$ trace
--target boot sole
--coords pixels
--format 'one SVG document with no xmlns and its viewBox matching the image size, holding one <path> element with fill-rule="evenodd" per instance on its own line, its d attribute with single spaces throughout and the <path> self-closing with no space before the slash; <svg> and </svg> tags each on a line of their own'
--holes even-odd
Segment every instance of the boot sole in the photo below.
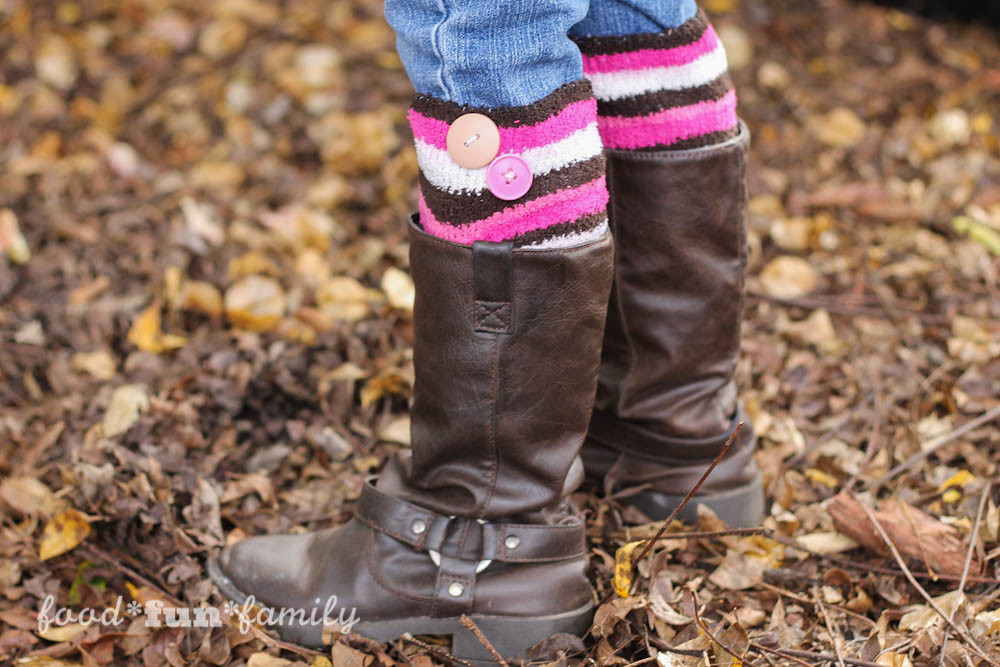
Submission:
<svg viewBox="0 0 1000 667">
<path fill-rule="evenodd" d="M 501 656 L 513 663 L 522 658 L 530 647 L 555 634 L 566 633 L 581 637 L 590 629 L 593 617 L 593 605 L 588 603 L 578 609 L 554 615 L 522 617 L 475 614 L 468 615 Z M 383 643 L 390 642 L 404 635 L 450 635 L 452 639 L 451 654 L 477 667 L 497 664 L 491 653 L 470 630 L 461 625 L 459 616 L 438 618 L 419 616 L 379 621 L 359 621 L 353 628 L 353 632 Z M 289 624 L 273 626 L 283 640 L 315 648 L 322 648 L 322 626 Z M 215 558 L 208 560 L 207 570 L 212 580 L 226 597 L 241 605 L 251 596 L 238 589 L 229 577 L 225 575 Z"/>
<path fill-rule="evenodd" d="M 732 528 L 758 527 L 765 517 L 765 500 L 761 473 L 758 472 L 753 480 L 745 485 L 722 492 L 694 496 L 680 513 L 677 518 L 689 523 L 697 523 L 697 505 L 704 504 L 713 510 L 720 519 Z M 643 491 L 627 499 L 627 503 L 637 508 L 653 520 L 664 521 L 683 500 L 684 495 L 673 495 L 650 491 Z"/>
</svg>

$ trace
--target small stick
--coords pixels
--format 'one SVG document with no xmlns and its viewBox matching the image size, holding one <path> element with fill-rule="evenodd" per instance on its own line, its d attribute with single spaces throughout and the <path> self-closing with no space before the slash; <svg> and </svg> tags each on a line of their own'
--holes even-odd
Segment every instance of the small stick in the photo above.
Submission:
<svg viewBox="0 0 1000 667">
<path fill-rule="evenodd" d="M 839 631 L 835 633 L 832 622 L 819 597 L 817 588 L 814 584 L 813 589 L 813 596 L 815 599 L 815 606 L 818 612 L 823 618 L 824 622 L 829 633 L 839 667 L 846 667 L 838 639 L 841 639 Z"/>
<path fill-rule="evenodd" d="M 727 452 L 745 423 L 741 420 L 735 428 L 714 460 L 696 484 L 662 524 L 655 536 L 646 542 L 645 546 L 636 558 L 632 562 L 633 566 L 646 556 L 653 546 L 663 535 L 671 523 L 699 489 Z"/>
<path fill-rule="evenodd" d="M 751 648 L 757 651 L 765 651 L 795 660 L 797 662 L 813 667 L 797 658 L 805 658 L 817 660 L 821 660 L 831 663 L 838 663 L 838 658 L 832 655 L 810 651 L 793 649 L 773 649 L 755 643 L 751 643 Z M 885 667 L 876 663 L 853 658 L 843 657 L 843 662 L 854 667 Z"/>
<path fill-rule="evenodd" d="M 461 625 L 471 631 L 479 641 L 489 652 L 495 661 L 502 667 L 509 667 L 508 664 L 495 648 L 493 645 L 469 616 L 463 613 L 460 618 Z"/>
<path fill-rule="evenodd" d="M 611 538 L 622 539 L 637 539 L 661 541 L 664 540 L 670 540 L 710 538 L 716 538 L 730 536 L 766 535 L 770 532 L 765 528 L 759 527 L 757 528 L 742 528 L 712 531 L 677 533 L 665 534 L 661 536 L 643 537 L 630 536 L 624 532 L 620 532 L 611 534 Z"/>
<path fill-rule="evenodd" d="M 928 457 L 947 444 L 971 431 L 1000 417 L 1000 404 L 992 409 L 946 434 L 934 439 L 919 452 L 906 461 L 896 466 L 880 478 L 876 484 L 882 485 L 910 467 Z"/>
<path fill-rule="evenodd" d="M 463 665 L 466 667 L 474 667 L 471 663 L 457 657 L 444 650 L 417 639 L 411 633 L 406 633 L 398 638 L 401 640 L 413 644 L 439 659 L 455 664 Z"/>
<path fill-rule="evenodd" d="M 685 586 L 684 595 L 690 595 L 691 597 L 693 616 L 696 623 L 701 630 L 727 653 L 733 657 L 740 665 L 753 665 L 751 661 L 746 660 L 745 655 L 741 656 L 720 641 L 707 627 L 698 614 L 698 604 L 697 597 L 693 590 Z"/>
<path fill-rule="evenodd" d="M 983 514 L 985 510 L 986 502 L 990 491 L 992 487 L 992 482 L 988 482 L 983 490 L 980 500 L 976 517 L 970 539 L 969 546 L 958 590 L 958 600 L 953 604 L 949 614 L 949 621 L 953 621 L 955 613 L 959 604 L 964 596 L 964 591 L 968 574 L 970 569 L 972 556 L 978 535 Z M 940 654 L 940 665 L 944 666 L 945 654 L 945 648 L 949 638 L 950 627 L 945 627 Z"/>
<path fill-rule="evenodd" d="M 888 546 L 907 579 L 930 606 L 962 640 L 966 642 L 983 661 L 995 667 L 1000 667 L 997 663 L 984 653 L 975 641 L 949 618 L 913 576 L 895 545 L 884 529 L 871 509 L 859 501 L 859 505 L 878 531 L 884 542 Z"/>
</svg>

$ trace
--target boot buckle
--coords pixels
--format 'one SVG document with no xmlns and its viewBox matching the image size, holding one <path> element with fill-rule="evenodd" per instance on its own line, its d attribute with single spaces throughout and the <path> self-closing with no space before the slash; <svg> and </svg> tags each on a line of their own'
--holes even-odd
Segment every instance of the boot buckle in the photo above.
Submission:
<svg viewBox="0 0 1000 667">
<path fill-rule="evenodd" d="M 439 517 L 431 527 L 431 531 L 437 533 L 438 537 L 436 541 L 442 542 L 444 538 L 448 523 L 457 518 L 454 514 L 446 517 Z M 430 558 L 434 565 L 440 567 L 441 563 L 441 555 L 439 549 L 428 548 L 428 553 Z M 476 574 L 481 573 L 491 565 L 493 559 L 482 559 L 478 561 L 475 570 Z M 484 547 L 487 537 L 485 527 L 489 524 L 485 519 L 478 518 L 474 520 L 483 528 L 483 541 Z M 442 526 L 436 531 L 434 530 L 443 518 Z M 431 539 L 429 534 L 428 539 Z"/>
</svg>

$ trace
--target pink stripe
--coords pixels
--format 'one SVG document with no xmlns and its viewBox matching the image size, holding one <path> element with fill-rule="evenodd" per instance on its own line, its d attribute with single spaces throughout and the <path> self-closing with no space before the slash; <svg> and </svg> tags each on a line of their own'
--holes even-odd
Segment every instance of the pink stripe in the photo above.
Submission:
<svg viewBox="0 0 1000 667">
<path fill-rule="evenodd" d="M 570 104 L 551 117 L 535 125 L 509 128 L 501 127 L 499 154 L 516 153 L 555 142 L 585 127 L 595 121 L 597 114 L 596 102 L 593 98 Z M 412 109 L 407 113 L 415 137 L 441 150 L 447 150 L 446 140 L 449 123 L 423 115 Z"/>
<path fill-rule="evenodd" d="M 661 144 L 668 145 L 687 138 L 733 128 L 737 124 L 735 91 L 730 91 L 717 101 L 706 101 L 687 106 L 673 108 L 645 116 L 627 117 L 600 117 L 598 121 L 602 140 L 606 148 L 621 149 L 637 149 Z"/>
<path fill-rule="evenodd" d="M 626 70 L 638 70 L 659 67 L 677 66 L 687 64 L 712 51 L 718 46 L 718 39 L 713 27 L 709 25 L 707 31 L 696 41 L 690 44 L 669 49 L 644 49 L 621 53 L 583 56 L 583 66 L 585 74 L 600 73 L 608 73 Z"/>
<path fill-rule="evenodd" d="M 419 198 L 420 222 L 427 232 L 435 236 L 459 243 L 470 244 L 477 240 L 496 242 L 507 240 L 525 233 L 578 219 L 583 216 L 600 211 L 607 206 L 608 196 L 604 176 L 576 188 L 562 190 L 504 210 L 483 219 L 459 226 L 449 225 L 438 220 L 429 209 L 422 194 Z"/>
</svg>

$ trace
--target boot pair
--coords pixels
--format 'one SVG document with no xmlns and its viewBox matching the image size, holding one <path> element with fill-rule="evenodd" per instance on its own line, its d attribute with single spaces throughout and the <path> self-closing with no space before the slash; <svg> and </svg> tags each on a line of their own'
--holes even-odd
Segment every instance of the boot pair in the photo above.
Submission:
<svg viewBox="0 0 1000 667">
<path fill-rule="evenodd" d="M 584 522 L 567 497 L 589 474 L 653 519 L 664 519 L 694 484 L 742 420 L 733 380 L 738 351 L 745 263 L 745 165 L 749 134 L 744 126 L 734 139 L 706 148 L 657 152 L 607 151 L 611 234 L 578 246 L 547 250 L 515 248 L 509 243 L 455 244 L 424 233 L 416 217 L 410 221 L 412 277 L 416 285 L 412 449 L 389 462 L 378 482 L 365 484 L 354 518 L 339 528 L 301 535 L 254 537 L 228 547 L 208 568 L 223 594 L 241 603 L 252 595 L 256 603 L 289 614 L 278 629 L 285 639 L 308 645 L 321 644 L 323 615 L 334 621 L 342 610 L 356 610 L 355 632 L 385 642 L 405 634 L 452 634 L 452 653 L 468 662 L 492 663 L 491 654 L 459 620 L 466 613 L 505 658 L 521 658 L 529 647 L 556 633 L 585 634 L 593 617 Z M 759 523 L 764 511 L 760 477 L 752 458 L 754 435 L 748 423 L 684 516 L 691 518 L 697 503 L 707 504 L 732 526 Z"/>
</svg>

